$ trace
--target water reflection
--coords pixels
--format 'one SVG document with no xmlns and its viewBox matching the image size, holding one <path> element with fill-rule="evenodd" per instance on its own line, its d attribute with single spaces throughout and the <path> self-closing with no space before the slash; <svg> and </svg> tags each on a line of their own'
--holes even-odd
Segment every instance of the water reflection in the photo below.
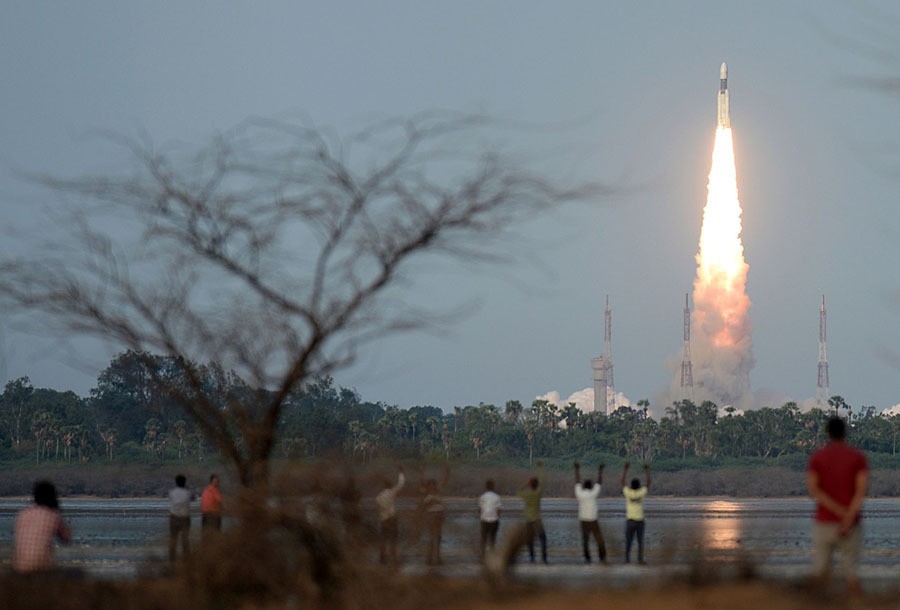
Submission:
<svg viewBox="0 0 900 610">
<path fill-rule="evenodd" d="M 716 500 L 708 503 L 704 510 L 710 513 L 735 513 L 741 511 L 742 505 L 736 501 L 726 500 Z"/>
<path fill-rule="evenodd" d="M 708 503 L 704 511 L 709 518 L 702 520 L 702 547 L 712 551 L 733 551 L 740 548 L 744 523 L 742 519 L 728 516 L 737 514 L 742 508 L 738 502 L 726 500 L 716 500 Z"/>
<path fill-rule="evenodd" d="M 743 526 L 743 521 L 740 519 L 709 519 L 703 521 L 703 539 L 702 541 L 704 548 L 717 551 L 727 551 L 736 550 L 741 547 L 741 542 Z"/>
</svg>

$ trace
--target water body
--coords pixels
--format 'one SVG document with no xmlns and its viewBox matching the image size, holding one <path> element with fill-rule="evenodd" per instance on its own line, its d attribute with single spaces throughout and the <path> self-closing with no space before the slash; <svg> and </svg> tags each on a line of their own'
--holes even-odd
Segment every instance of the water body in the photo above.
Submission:
<svg viewBox="0 0 900 610">
<path fill-rule="evenodd" d="M 810 527 L 813 504 L 809 499 L 666 498 L 649 496 L 645 502 L 646 524 L 646 557 L 652 570 L 685 569 L 700 560 L 719 566 L 743 560 L 752 562 L 764 576 L 801 576 L 807 571 L 810 554 Z M 63 511 L 73 531 L 73 544 L 57 548 L 59 563 L 80 568 L 97 577 L 132 578 L 148 567 L 163 565 L 167 559 L 168 503 L 166 499 L 62 499 Z M 864 506 L 864 551 L 861 571 L 864 579 L 890 579 L 900 575 L 900 499 L 869 499 Z M 591 566 L 584 566 L 575 499 L 549 498 L 543 501 L 543 518 L 548 537 L 550 567 L 527 565 L 527 553 L 521 553 L 520 573 L 549 576 L 559 571 L 570 575 Z M 477 574 L 478 519 L 475 499 L 446 499 L 447 516 L 442 547 L 446 573 Z M 603 497 L 599 502 L 601 522 L 613 571 L 624 569 L 624 500 Z M 401 550 L 407 571 L 421 569 L 424 534 L 416 519 L 416 501 L 403 499 L 397 504 L 401 515 Z M 14 514 L 28 503 L 25 499 L 0 499 L 0 562 L 10 562 Z M 521 500 L 505 496 L 500 529 L 501 538 L 510 524 L 521 520 Z M 200 525 L 198 514 L 192 522 L 193 544 L 199 545 Z M 370 499 L 363 502 L 364 514 L 375 515 Z"/>
</svg>

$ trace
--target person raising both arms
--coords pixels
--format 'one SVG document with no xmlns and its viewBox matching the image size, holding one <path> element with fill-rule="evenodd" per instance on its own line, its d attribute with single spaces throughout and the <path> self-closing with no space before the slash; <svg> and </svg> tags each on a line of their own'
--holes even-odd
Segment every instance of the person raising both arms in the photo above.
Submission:
<svg viewBox="0 0 900 610">
<path fill-rule="evenodd" d="M 541 517 L 541 500 L 543 491 L 544 477 L 543 461 L 537 460 L 535 464 L 537 468 L 537 477 L 532 477 L 518 490 L 517 495 L 523 499 L 524 505 L 523 512 L 525 520 L 525 529 L 524 536 L 528 548 L 530 561 L 534 563 L 535 558 L 534 540 L 536 536 L 540 540 L 542 559 L 543 563 L 548 563 L 547 554 L 547 539 Z"/>
<path fill-rule="evenodd" d="M 651 481 L 650 469 L 648 464 L 644 464 L 645 483 L 642 487 L 639 478 L 633 478 L 628 486 L 626 486 L 626 476 L 631 462 L 625 461 L 620 482 L 626 502 L 626 555 L 625 559 L 626 563 L 630 563 L 630 553 L 633 541 L 637 537 L 638 549 L 638 564 L 644 564 L 644 532 L 645 526 L 643 501 L 648 492 Z"/>
<path fill-rule="evenodd" d="M 574 462 L 575 486 L 575 495 L 578 502 L 578 516 L 580 524 L 585 562 L 590 564 L 591 558 L 589 547 L 589 537 L 593 536 L 597 544 L 599 562 L 606 563 L 606 551 L 604 538 L 598 520 L 597 499 L 601 492 L 602 477 L 604 465 L 598 465 L 596 485 L 591 479 L 586 479 L 582 485 L 580 474 L 580 466 L 579 462 Z"/>
</svg>

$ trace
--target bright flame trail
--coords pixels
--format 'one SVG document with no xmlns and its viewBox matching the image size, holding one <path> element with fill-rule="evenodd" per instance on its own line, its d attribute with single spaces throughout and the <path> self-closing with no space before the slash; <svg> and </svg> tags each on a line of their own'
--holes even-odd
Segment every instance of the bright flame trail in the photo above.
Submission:
<svg viewBox="0 0 900 610">
<path fill-rule="evenodd" d="M 751 327 L 749 317 L 750 300 L 745 289 L 749 266 L 744 259 L 741 238 L 741 209 L 738 197 L 732 131 L 730 127 L 720 125 L 717 129 L 708 186 L 707 202 L 704 209 L 697 262 L 697 276 L 694 282 L 694 298 L 692 351 L 695 397 L 698 401 L 711 400 L 720 406 L 733 405 L 743 408 L 752 406 L 749 375 L 754 363 L 751 347 Z"/>
</svg>

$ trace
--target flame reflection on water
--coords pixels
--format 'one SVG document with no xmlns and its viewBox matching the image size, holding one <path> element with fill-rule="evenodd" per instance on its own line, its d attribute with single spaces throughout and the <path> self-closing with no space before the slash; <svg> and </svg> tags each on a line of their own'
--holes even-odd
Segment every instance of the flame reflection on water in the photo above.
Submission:
<svg viewBox="0 0 900 610">
<path fill-rule="evenodd" d="M 703 547 L 711 550 L 724 551 L 736 550 L 740 548 L 744 523 L 742 518 L 728 517 L 729 514 L 736 515 L 741 509 L 741 505 L 736 502 L 725 500 L 716 500 L 708 503 L 706 508 L 707 514 L 714 515 L 718 518 L 707 519 L 702 522 L 702 539 Z"/>
</svg>

